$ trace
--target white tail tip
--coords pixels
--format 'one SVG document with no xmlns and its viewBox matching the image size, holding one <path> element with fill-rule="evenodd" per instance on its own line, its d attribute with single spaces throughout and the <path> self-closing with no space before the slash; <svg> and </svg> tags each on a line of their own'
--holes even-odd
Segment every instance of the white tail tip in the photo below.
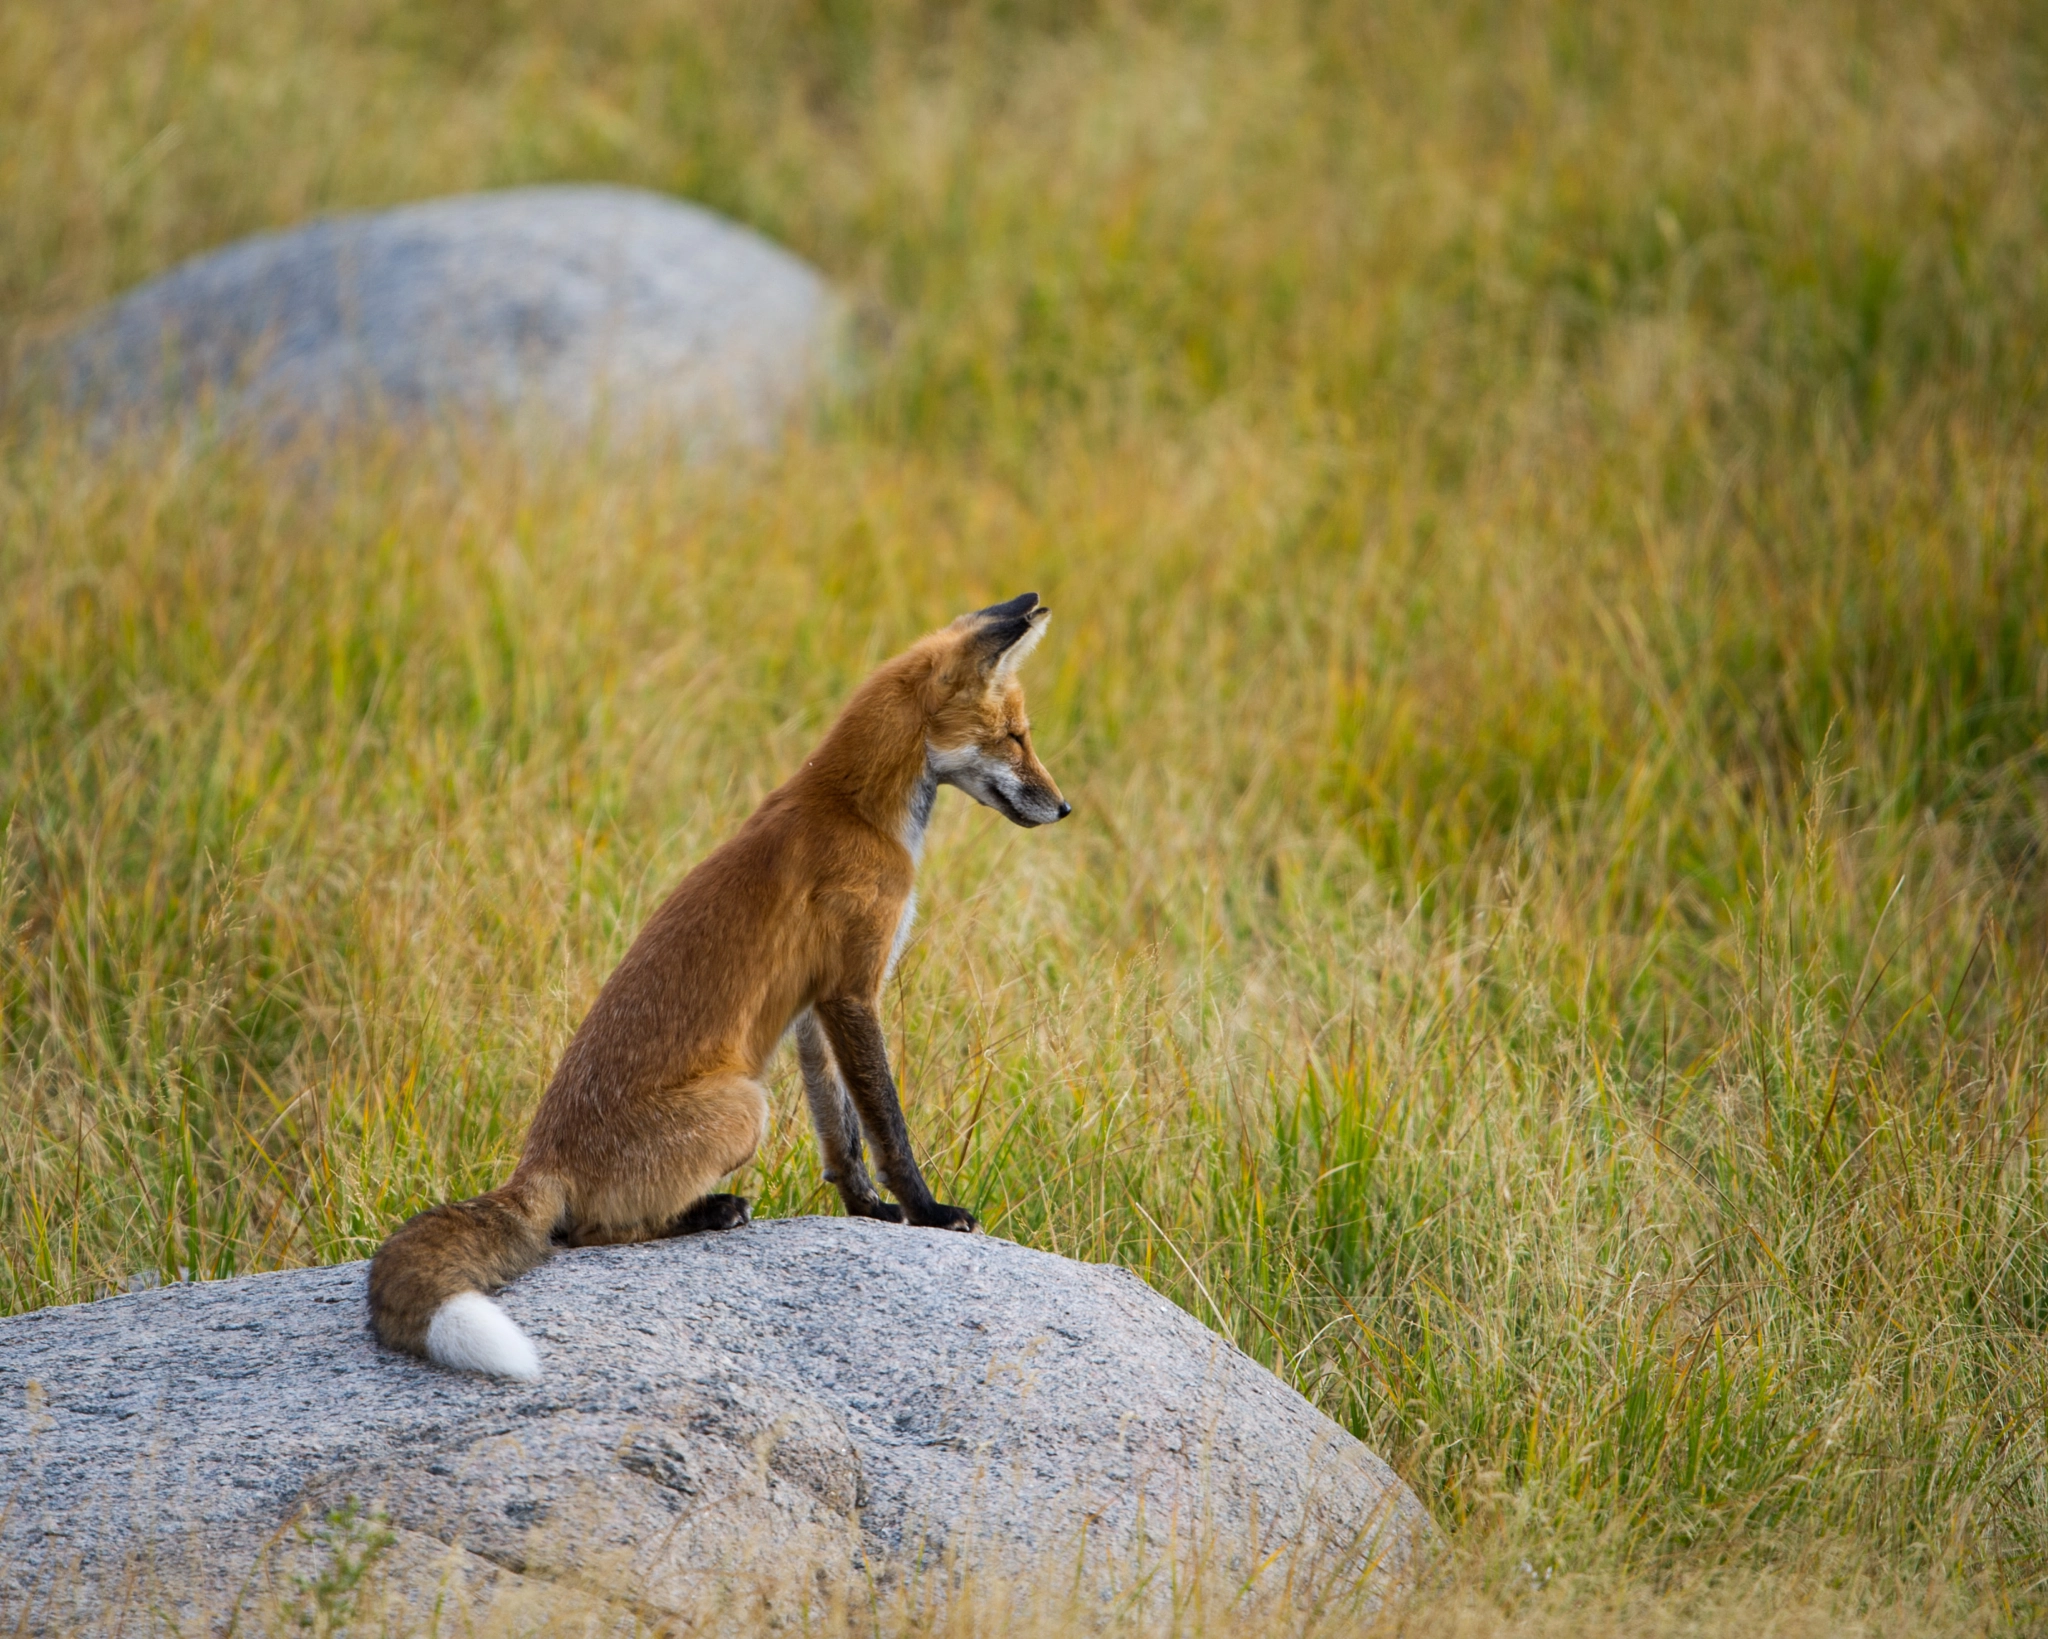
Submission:
<svg viewBox="0 0 2048 1639">
<path fill-rule="evenodd" d="M 427 1331 L 426 1350 L 429 1359 L 442 1366 L 524 1381 L 537 1380 L 541 1375 L 540 1361 L 532 1344 L 500 1306 L 474 1290 L 453 1295 L 435 1313 Z"/>
</svg>

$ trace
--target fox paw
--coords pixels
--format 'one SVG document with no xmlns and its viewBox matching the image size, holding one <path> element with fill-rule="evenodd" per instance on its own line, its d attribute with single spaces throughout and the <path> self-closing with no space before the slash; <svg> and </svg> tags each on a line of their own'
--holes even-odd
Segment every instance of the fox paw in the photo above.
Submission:
<svg viewBox="0 0 2048 1639">
<path fill-rule="evenodd" d="M 677 1236 L 738 1228 L 749 1222 L 751 1214 L 748 1200 L 733 1194 L 713 1194 L 703 1198 L 679 1215 L 671 1224 L 669 1235 Z"/>
<path fill-rule="evenodd" d="M 921 1227 L 930 1227 L 965 1233 L 979 1233 L 979 1225 L 974 1215 L 965 1208 L 933 1202 L 912 1217 L 911 1221 Z"/>
<path fill-rule="evenodd" d="M 883 1201 L 877 1197 L 865 1200 L 851 1200 L 844 1202 L 848 1216 L 866 1218 L 882 1222 L 899 1223 L 905 1222 L 902 1207 Z"/>
</svg>

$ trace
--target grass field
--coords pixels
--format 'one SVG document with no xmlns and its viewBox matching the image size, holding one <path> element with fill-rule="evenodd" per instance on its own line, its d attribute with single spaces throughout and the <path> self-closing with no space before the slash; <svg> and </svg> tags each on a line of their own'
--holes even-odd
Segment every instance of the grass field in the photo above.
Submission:
<svg viewBox="0 0 2048 1639">
<path fill-rule="evenodd" d="M 1039 835 L 944 799 L 923 878 L 924 921 L 888 1003 L 910 1118 L 941 1194 L 1030 1245 L 1132 1265 L 1389 1456 L 1448 1530 L 1447 1581 L 1394 1623 L 1405 1634 L 2038 1632 L 2048 1608 L 2048 13 L 2028 4 L 1092 4 L 1085 0 L 476 0 L 426 7 L 389 0 L 16 0 L 0 10 L 0 320 L 10 357 L 95 301 L 200 249 L 317 211 L 539 179 L 622 179 L 710 202 L 812 257 L 856 302 L 865 386 L 769 458 L 698 471 L 584 451 L 522 461 L 485 443 L 363 447 L 314 475 L 206 444 L 89 448 L 64 424 L 16 416 L 0 451 L 0 1308 L 80 1301 L 144 1268 L 206 1277 L 364 1255 L 401 1215 L 502 1177 L 553 1057 L 654 900 L 791 768 L 868 665 L 958 610 L 1034 587 L 1059 611 L 1028 676 L 1040 749 L 1078 813 Z M 828 1210 L 788 1065 L 770 1145 L 741 1185 L 770 1214 Z"/>
</svg>

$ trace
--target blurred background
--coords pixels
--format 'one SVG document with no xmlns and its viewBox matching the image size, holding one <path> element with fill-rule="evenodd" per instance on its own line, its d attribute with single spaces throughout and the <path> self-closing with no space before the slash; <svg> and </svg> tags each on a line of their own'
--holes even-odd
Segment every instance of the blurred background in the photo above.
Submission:
<svg viewBox="0 0 2048 1639">
<path fill-rule="evenodd" d="M 841 379 L 768 443 L 689 462 L 573 436 L 539 452 L 466 429 L 389 427 L 308 456 L 189 425 L 110 435 L 50 398 L 14 393 L 0 442 L 0 1305 L 84 1300 L 143 1271 L 199 1277 L 362 1256 L 404 1214 L 501 1178 L 556 1052 L 654 901 L 796 763 L 865 668 L 960 610 L 1035 588 L 1058 612 L 1027 677 L 1040 749 L 1078 813 L 1042 837 L 943 801 L 889 1022 L 912 1121 L 941 1193 L 1030 1245 L 1128 1263 L 1390 1457 L 1457 1545 L 1443 1631 L 2021 1632 L 2040 1620 L 2048 1550 L 2043 843 L 2048 818 L 2048 12 L 2026 3 L 1603 5 L 899 0 L 11 3 L 0 14 L 0 341 L 13 381 L 101 303 L 199 253 L 324 214 L 537 182 L 618 182 L 710 206 L 817 268 L 847 315 Z M 828 1210 L 787 1065 L 771 1144 L 739 1187 L 770 1213 Z"/>
</svg>

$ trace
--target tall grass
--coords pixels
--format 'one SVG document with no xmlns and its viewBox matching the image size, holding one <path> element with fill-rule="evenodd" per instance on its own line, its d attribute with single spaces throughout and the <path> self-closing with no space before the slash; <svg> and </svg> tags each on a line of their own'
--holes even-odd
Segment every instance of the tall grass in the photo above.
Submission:
<svg viewBox="0 0 2048 1639">
<path fill-rule="evenodd" d="M 708 200 L 811 255 L 861 309 L 864 386 L 771 456 L 710 472 L 578 451 L 540 462 L 462 439 L 341 451 L 318 473 L 198 441 L 94 448 L 61 423 L 17 416 L 0 453 L 0 1154 L 0 1304 L 75 1302 L 143 1268 L 205 1276 L 365 1254 L 400 1215 L 501 1177 L 554 1055 L 658 895 L 792 767 L 866 666 L 957 610 L 1032 586 L 1059 610 L 1029 682 L 1040 745 L 1078 813 L 1043 836 L 943 802 L 889 1026 L 928 1170 L 1004 1236 L 1133 1266 L 1396 1460 L 1453 1534 L 1474 1600 L 1420 1629 L 1682 1626 L 1719 1607 L 1747 1631 L 2023 1629 L 2042 1618 L 2048 1542 L 2043 805 L 2048 787 L 2048 32 L 2037 7 L 958 3 L 107 5 L 16 3 L 0 19 L 0 303 L 14 349 L 179 255 L 314 211 L 543 178 L 615 178 Z M 771 1213 L 827 1209 L 786 1070 L 772 1140 L 743 1186 Z"/>
</svg>

